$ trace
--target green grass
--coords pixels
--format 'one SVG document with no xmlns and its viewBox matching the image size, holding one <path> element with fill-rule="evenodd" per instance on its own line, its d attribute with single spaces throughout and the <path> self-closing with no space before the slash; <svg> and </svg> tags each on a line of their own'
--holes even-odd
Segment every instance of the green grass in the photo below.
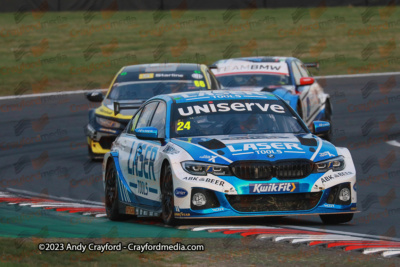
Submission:
<svg viewBox="0 0 400 267">
<path fill-rule="evenodd" d="M 321 69 L 315 75 L 397 71 L 400 64 L 398 42 L 398 34 L 400 27 L 400 11 L 396 8 L 370 7 L 367 13 L 364 7 L 342 7 L 321 9 L 278 9 L 232 10 L 164 12 L 129 12 L 101 13 L 70 12 L 35 14 L 29 13 L 23 14 L 1 13 L 0 18 L 0 56 L 1 60 L 0 75 L 0 95 L 10 95 L 54 91 L 101 88 L 107 87 L 116 72 L 124 65 L 140 63 L 165 62 L 199 62 L 209 64 L 221 58 L 260 55 L 296 56 L 305 62 L 321 61 Z M 373 15 L 364 18 L 364 25 L 362 14 Z M 162 19 L 155 24 L 154 17 Z"/>
<path fill-rule="evenodd" d="M 398 266 L 400 258 L 384 259 L 378 255 L 364 255 L 359 252 L 345 252 L 339 249 L 330 249 L 319 247 L 311 247 L 304 245 L 294 245 L 286 243 L 277 243 L 270 241 L 259 241 L 248 237 L 240 239 L 223 238 L 213 239 L 180 239 L 176 238 L 152 239 L 83 239 L 12 239 L 0 238 L 0 266 L 7 266 L 251 266 L 362 266 Z M 122 243 L 127 244 L 132 242 L 136 244 L 144 244 L 148 242 L 152 244 L 174 244 L 178 242 L 185 244 L 205 244 L 205 251 L 199 252 L 188 251 L 138 252 L 125 250 L 121 252 L 104 252 L 88 251 L 84 253 L 67 251 L 38 251 L 38 244 L 44 242 L 59 242 L 77 244 L 81 243 L 86 244 L 93 242 L 97 244 L 104 244 L 108 242 L 112 244 Z"/>
</svg>

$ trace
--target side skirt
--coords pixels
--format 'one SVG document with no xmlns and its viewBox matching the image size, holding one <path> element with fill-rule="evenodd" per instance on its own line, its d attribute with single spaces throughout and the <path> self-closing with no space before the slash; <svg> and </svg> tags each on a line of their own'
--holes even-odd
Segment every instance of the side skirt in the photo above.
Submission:
<svg viewBox="0 0 400 267">
<path fill-rule="evenodd" d="M 135 206 L 130 203 L 127 203 L 119 201 L 118 205 L 119 209 L 119 213 L 123 214 L 132 215 L 136 215 L 139 217 L 160 217 L 161 215 L 161 210 L 152 208 L 152 207 L 140 205 L 135 205 Z"/>
</svg>

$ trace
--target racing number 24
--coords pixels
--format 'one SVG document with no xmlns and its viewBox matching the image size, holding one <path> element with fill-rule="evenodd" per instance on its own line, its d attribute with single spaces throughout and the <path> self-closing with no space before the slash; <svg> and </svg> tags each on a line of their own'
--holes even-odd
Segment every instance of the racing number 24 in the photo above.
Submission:
<svg viewBox="0 0 400 267">
<path fill-rule="evenodd" d="M 181 131 L 185 129 L 190 130 L 191 126 L 190 125 L 190 121 L 185 122 L 187 123 L 182 122 L 178 122 L 177 127 L 178 125 L 177 130 L 177 131 Z"/>
</svg>

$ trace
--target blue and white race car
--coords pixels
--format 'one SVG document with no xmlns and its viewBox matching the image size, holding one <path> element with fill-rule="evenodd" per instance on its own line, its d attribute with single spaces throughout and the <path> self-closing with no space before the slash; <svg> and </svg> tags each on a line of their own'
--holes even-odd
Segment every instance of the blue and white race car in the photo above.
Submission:
<svg viewBox="0 0 400 267">
<path fill-rule="evenodd" d="M 326 94 L 323 89 L 308 71 L 308 67 L 318 67 L 318 63 L 313 63 L 305 64 L 296 58 L 290 57 L 247 57 L 245 58 L 237 58 L 220 60 L 212 64 L 211 68 L 216 77 L 223 87 L 229 90 L 240 90 L 263 91 L 271 92 L 279 96 L 287 102 L 300 116 L 308 127 L 311 129 L 314 121 L 327 121 L 332 123 L 332 108 L 329 94 Z M 322 136 L 325 140 L 332 141 L 332 130 Z"/>
<path fill-rule="evenodd" d="M 103 163 L 103 178 L 105 190 L 105 205 L 108 218 L 114 221 L 123 218 L 126 214 L 142 216 L 161 216 L 166 224 L 174 224 L 179 219 L 233 217 L 319 215 L 324 223 L 342 223 L 350 221 L 356 211 L 356 171 L 349 149 L 337 147 L 315 135 L 327 132 L 330 127 L 328 122 L 315 122 L 312 134 L 302 120 L 284 100 L 274 94 L 262 92 L 234 91 L 219 90 L 215 91 L 202 91 L 155 96 L 144 103 L 114 142 L 110 152 L 106 153 Z"/>
</svg>

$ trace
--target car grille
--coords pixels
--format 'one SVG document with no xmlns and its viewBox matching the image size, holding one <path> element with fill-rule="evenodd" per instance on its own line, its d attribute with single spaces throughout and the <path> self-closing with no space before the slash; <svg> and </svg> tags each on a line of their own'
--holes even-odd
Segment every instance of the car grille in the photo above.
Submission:
<svg viewBox="0 0 400 267">
<path fill-rule="evenodd" d="M 322 192 L 315 192 L 313 193 L 303 193 L 281 194 L 274 194 L 252 195 L 225 195 L 232 208 L 240 212 L 251 212 L 274 211 L 290 211 L 305 210 L 309 210 L 315 207 L 318 203 L 321 197 Z"/>
<path fill-rule="evenodd" d="M 112 143 L 113 142 L 115 141 L 116 137 L 114 136 L 104 136 L 106 137 L 101 137 L 99 142 L 102 148 L 105 149 L 111 149 Z"/>
<path fill-rule="evenodd" d="M 235 162 L 230 165 L 232 171 L 235 176 L 241 179 L 248 180 L 270 180 L 273 176 L 281 180 L 300 179 L 307 177 L 311 173 L 313 165 L 311 161 L 305 160 L 285 160 L 283 161 L 272 162 L 266 161 L 239 161 Z"/>
</svg>

